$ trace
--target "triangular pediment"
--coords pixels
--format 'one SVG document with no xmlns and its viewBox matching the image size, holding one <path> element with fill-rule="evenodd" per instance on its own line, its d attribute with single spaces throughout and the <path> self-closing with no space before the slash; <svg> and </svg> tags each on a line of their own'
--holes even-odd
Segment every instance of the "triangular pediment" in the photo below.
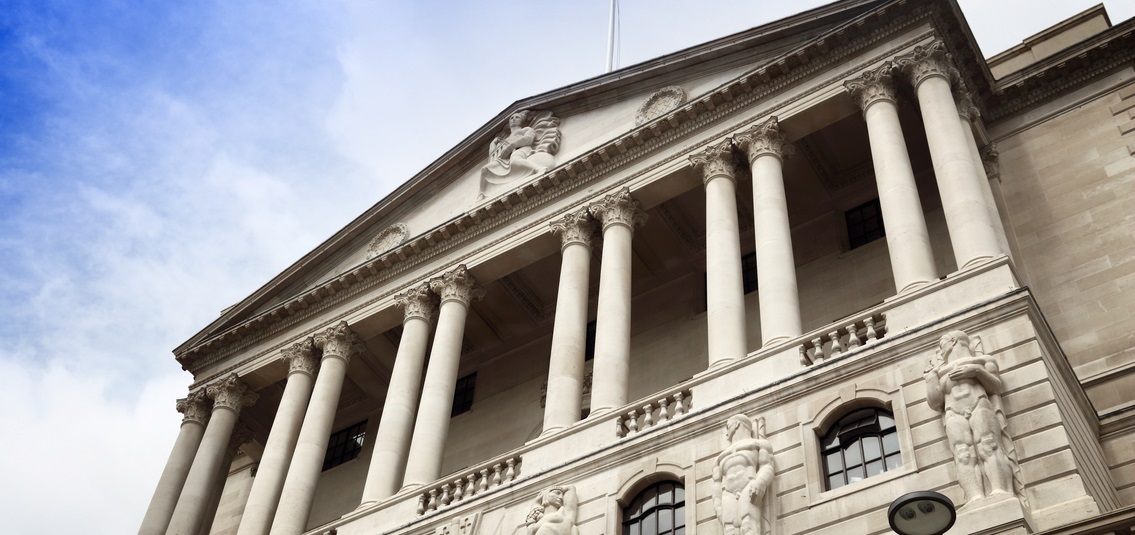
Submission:
<svg viewBox="0 0 1135 535">
<path fill-rule="evenodd" d="M 585 157 L 598 148 L 637 129 L 649 129 L 652 121 L 696 100 L 703 99 L 731 82 L 773 64 L 784 64 L 786 54 L 843 26 L 888 2 L 881 0 L 845 0 L 816 9 L 514 103 L 429 166 L 253 294 L 222 313 L 221 317 L 174 351 L 179 355 L 227 331 L 330 283 L 378 257 L 402 255 L 399 249 L 451 222 L 461 218 L 539 176 L 542 171 Z M 531 140 L 518 136 L 517 150 L 540 153 L 541 143 L 547 156 L 493 158 L 497 145 L 510 143 L 510 118 L 522 111 L 518 126 Z"/>
</svg>

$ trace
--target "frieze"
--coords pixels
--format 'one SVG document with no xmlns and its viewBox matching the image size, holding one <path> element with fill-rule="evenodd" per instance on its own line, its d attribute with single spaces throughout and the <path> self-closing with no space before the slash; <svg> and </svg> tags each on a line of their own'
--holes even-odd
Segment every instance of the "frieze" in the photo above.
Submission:
<svg viewBox="0 0 1135 535">
<path fill-rule="evenodd" d="M 322 312 L 386 280 L 496 228 L 499 224 L 519 217 L 548 200 L 585 186 L 584 175 L 594 179 L 640 158 L 661 146 L 700 129 L 756 101 L 816 72 L 839 64 L 848 53 L 885 39 L 925 18 L 918 17 L 911 19 L 896 19 L 878 26 L 861 37 L 853 37 L 859 27 L 850 25 L 821 41 L 801 45 L 817 52 L 818 56 L 786 76 L 766 66 L 736 80 L 725 88 L 670 113 L 680 126 L 673 126 L 667 121 L 653 123 L 667 125 L 654 130 L 637 129 L 609 143 L 609 147 L 617 148 L 610 160 L 585 173 L 579 158 L 566 163 L 507 194 L 370 261 L 339 277 L 178 354 L 178 360 L 186 366 L 208 366 L 282 330 L 286 319 L 289 324 Z M 343 314 L 363 309 L 404 289 L 398 288 L 377 294 Z M 616 188 L 666 164 L 663 160 L 618 181 Z M 501 237 L 506 240 L 547 222 L 537 222 Z M 715 105 L 712 111 L 701 102 L 706 98 L 718 98 L 729 105 Z M 838 72 L 825 83 L 835 83 L 847 77 L 846 72 Z M 778 108 L 807 97 L 802 94 L 777 104 Z M 918 36 L 894 48 L 904 48 L 925 38 Z M 862 63 L 871 64 L 884 59 L 889 54 L 881 54 Z M 498 240 L 476 249 L 480 251 L 494 247 Z M 516 204 L 506 208 L 505 198 L 513 199 Z M 653 137 L 666 129 L 666 138 Z M 259 357 L 253 356 L 241 361 L 245 363 Z M 224 370 L 236 369 L 240 362 Z M 339 290 L 331 291 L 334 284 Z"/>
</svg>

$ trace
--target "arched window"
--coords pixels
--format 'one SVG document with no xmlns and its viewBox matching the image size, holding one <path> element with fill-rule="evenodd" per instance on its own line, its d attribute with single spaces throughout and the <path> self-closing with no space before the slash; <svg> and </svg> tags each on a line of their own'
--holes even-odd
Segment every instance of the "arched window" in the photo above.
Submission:
<svg viewBox="0 0 1135 535">
<path fill-rule="evenodd" d="M 684 486 L 678 481 L 664 481 L 649 486 L 637 495 L 623 511 L 622 535 L 684 535 L 685 517 Z"/>
<path fill-rule="evenodd" d="M 820 446 L 827 491 L 900 467 L 902 463 L 897 432 L 893 414 L 885 410 L 876 408 L 866 408 L 851 412 L 842 418 L 822 437 Z"/>
</svg>

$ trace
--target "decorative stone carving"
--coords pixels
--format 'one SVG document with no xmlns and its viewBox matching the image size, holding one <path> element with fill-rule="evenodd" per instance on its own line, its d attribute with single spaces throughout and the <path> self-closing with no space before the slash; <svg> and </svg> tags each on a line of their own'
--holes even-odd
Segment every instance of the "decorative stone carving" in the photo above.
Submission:
<svg viewBox="0 0 1135 535">
<path fill-rule="evenodd" d="M 238 414 L 242 408 L 252 406 L 258 398 L 258 394 L 251 392 L 246 384 L 234 373 L 206 387 L 207 396 L 213 399 L 213 409 L 226 408 Z"/>
<path fill-rule="evenodd" d="M 430 289 L 439 296 L 442 303 L 452 300 L 458 301 L 467 306 L 473 301 L 482 298 L 485 292 L 477 283 L 474 277 L 468 271 L 464 264 L 460 264 L 454 269 L 429 281 Z"/>
<path fill-rule="evenodd" d="M 558 151 L 561 139 L 559 128 L 559 120 L 549 112 L 534 112 L 527 110 L 515 113 L 509 117 L 507 127 L 494 138 L 490 145 L 489 163 L 482 167 L 480 198 L 484 196 L 489 187 L 508 183 L 543 172 L 555 165 L 555 155 Z"/>
<path fill-rule="evenodd" d="M 727 445 L 718 457 L 712 475 L 714 483 L 713 499 L 716 515 L 723 528 L 723 535 L 769 535 L 771 531 L 771 510 L 773 494 L 770 489 L 775 473 L 771 443 L 764 438 L 764 423 L 762 418 L 755 428 L 752 420 L 747 415 L 739 414 L 731 417 L 726 422 L 724 435 Z"/>
<path fill-rule="evenodd" d="M 986 174 L 989 179 L 1000 179 L 999 152 L 995 142 L 991 142 L 982 149 L 981 154 L 982 163 Z"/>
<path fill-rule="evenodd" d="M 712 178 L 724 177 L 736 183 L 733 147 L 733 142 L 727 138 L 719 143 L 708 146 L 702 152 L 691 155 L 689 159 L 693 167 L 702 173 L 703 183 L 708 183 Z"/>
<path fill-rule="evenodd" d="M 243 422 L 238 421 L 235 425 L 232 432 L 228 446 L 229 452 L 235 455 L 239 451 L 240 447 L 254 439 L 255 435 L 251 429 Z"/>
<path fill-rule="evenodd" d="M 289 365 L 289 375 L 292 373 L 302 373 L 314 377 L 318 364 L 318 359 L 315 352 L 316 348 L 314 339 L 309 337 L 282 350 L 282 359 L 287 361 Z"/>
<path fill-rule="evenodd" d="M 395 297 L 395 304 L 404 309 L 404 322 L 412 318 L 419 318 L 429 322 L 436 312 L 438 304 L 438 299 L 437 295 L 430 291 L 430 284 L 426 282 Z"/>
<path fill-rule="evenodd" d="M 212 404 L 207 395 L 205 390 L 198 390 L 190 393 L 186 398 L 177 400 L 176 405 L 176 410 L 183 414 L 183 423 L 190 422 L 198 423 L 202 425 L 206 424 L 211 413 L 211 408 Z"/>
<path fill-rule="evenodd" d="M 600 221 L 604 229 L 612 225 L 622 225 L 632 229 L 644 225 L 647 220 L 648 216 L 641 208 L 641 204 L 631 197 L 629 188 L 624 188 L 616 192 L 608 195 L 588 207 L 590 214 Z"/>
<path fill-rule="evenodd" d="M 635 126 L 638 126 L 664 115 L 676 109 L 685 103 L 687 98 L 686 92 L 680 87 L 676 86 L 669 86 L 656 91 L 649 96 L 639 108 L 636 112 L 635 119 Z"/>
<path fill-rule="evenodd" d="M 857 78 L 845 81 L 844 86 L 849 92 L 861 110 L 865 112 L 870 105 L 881 100 L 897 103 L 895 86 L 892 75 L 894 64 L 888 61 L 878 68 L 864 73 Z"/>
<path fill-rule="evenodd" d="M 527 535 L 578 535 L 579 531 L 577 525 L 579 499 L 573 486 L 554 486 L 540 493 L 536 499 L 536 505 L 528 515 L 525 522 Z"/>
<path fill-rule="evenodd" d="M 353 355 L 363 349 L 362 342 L 345 321 L 341 321 L 337 325 L 330 327 L 315 337 L 315 345 L 323 351 L 323 358 L 336 357 L 348 362 Z"/>
<path fill-rule="evenodd" d="M 747 130 L 733 137 L 734 144 L 741 150 L 747 154 L 750 161 L 754 160 L 759 156 L 768 154 L 783 160 L 792 156 L 795 150 L 791 143 L 787 142 L 779 127 L 778 118 L 774 115 L 763 122 L 752 126 Z"/>
<path fill-rule="evenodd" d="M 895 58 L 895 63 L 909 78 L 915 89 L 923 81 L 931 77 L 939 76 L 944 78 L 951 83 L 959 77 L 957 69 L 953 66 L 952 59 L 943 42 L 936 41 L 929 45 L 915 47 L 914 52 Z"/>
<path fill-rule="evenodd" d="M 975 104 L 971 93 L 964 89 L 954 89 L 953 93 L 955 101 L 960 117 L 968 123 L 980 117 L 980 111 Z"/>
<path fill-rule="evenodd" d="M 561 236 L 561 249 L 573 244 L 581 244 L 590 248 L 596 239 L 597 231 L 595 219 L 589 214 L 588 209 L 584 207 L 572 212 L 567 213 L 559 219 L 550 223 L 551 231 Z"/>
<path fill-rule="evenodd" d="M 447 523 L 437 527 L 434 531 L 434 535 L 474 535 L 479 514 L 475 514 L 455 518 Z"/>
<path fill-rule="evenodd" d="M 1015 495 L 1023 496 L 1021 482 L 1012 439 L 1009 435 L 1002 399 L 1003 385 L 996 360 L 983 353 L 980 338 L 972 338 L 962 331 L 952 331 L 941 337 L 936 357 L 930 361 L 924 373 L 927 392 L 927 403 L 935 410 L 942 413 L 948 443 L 955 459 L 959 485 L 964 489 L 966 506 L 985 500 Z"/>
<path fill-rule="evenodd" d="M 404 242 L 409 234 L 409 229 L 407 225 L 399 223 L 387 228 L 378 234 L 368 245 L 366 259 L 371 259 L 381 255 L 393 249 Z"/>
</svg>

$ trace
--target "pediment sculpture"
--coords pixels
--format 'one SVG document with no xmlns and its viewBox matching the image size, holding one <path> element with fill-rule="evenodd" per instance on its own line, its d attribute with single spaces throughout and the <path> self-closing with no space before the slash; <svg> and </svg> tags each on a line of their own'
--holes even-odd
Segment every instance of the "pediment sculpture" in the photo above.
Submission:
<svg viewBox="0 0 1135 535">
<path fill-rule="evenodd" d="M 555 156 L 559 149 L 561 138 L 559 127 L 560 120 L 552 115 L 551 111 L 537 112 L 525 110 L 512 114 L 509 118 L 507 127 L 495 137 L 490 145 L 488 162 L 481 170 L 481 181 L 478 199 L 485 198 L 492 188 L 542 173 L 555 165 Z"/>
<path fill-rule="evenodd" d="M 713 471 L 713 502 L 717 518 L 721 525 L 723 535 L 767 535 L 771 533 L 772 499 L 771 486 L 775 473 L 771 443 L 764 437 L 764 422 L 761 418 L 756 425 L 747 415 L 737 414 L 727 420 L 724 433 L 726 446 L 718 456 Z"/>
<path fill-rule="evenodd" d="M 956 464 L 958 482 L 965 495 L 965 505 L 1017 496 L 1023 498 L 1023 487 L 1012 438 L 1009 433 L 1001 395 L 1004 389 L 996 359 L 983 353 L 981 338 L 968 336 L 964 331 L 951 331 L 941 337 L 935 358 L 930 361 L 924 373 L 928 404 L 942 415 L 948 443 Z"/>
</svg>

